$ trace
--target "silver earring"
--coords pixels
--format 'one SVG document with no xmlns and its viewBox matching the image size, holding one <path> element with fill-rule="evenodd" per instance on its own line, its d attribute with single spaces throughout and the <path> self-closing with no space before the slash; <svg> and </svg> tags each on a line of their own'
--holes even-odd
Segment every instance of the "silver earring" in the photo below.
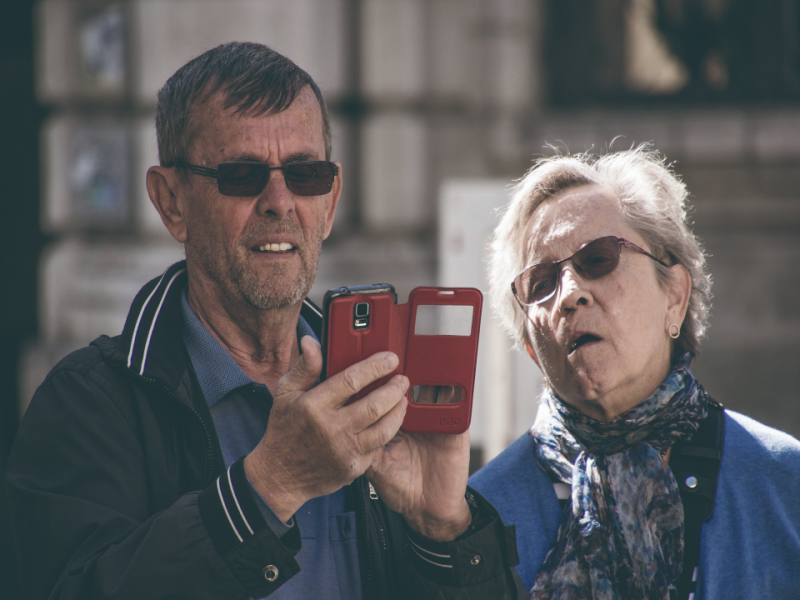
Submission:
<svg viewBox="0 0 800 600">
<path fill-rule="evenodd" d="M 672 339 L 676 339 L 679 337 L 680 333 L 680 328 L 677 324 L 673 323 L 669 326 L 668 331 L 669 334 Z M 674 331 L 673 333 L 673 329 L 674 327 Z"/>
</svg>

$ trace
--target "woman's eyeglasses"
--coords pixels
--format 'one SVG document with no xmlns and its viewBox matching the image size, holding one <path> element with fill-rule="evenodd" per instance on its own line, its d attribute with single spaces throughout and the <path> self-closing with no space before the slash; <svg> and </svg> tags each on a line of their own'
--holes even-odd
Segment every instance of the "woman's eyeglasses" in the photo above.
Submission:
<svg viewBox="0 0 800 600">
<path fill-rule="evenodd" d="M 237 197 L 250 197 L 259 195 L 266 187 L 271 171 L 283 171 L 286 184 L 289 190 L 297 196 L 318 196 L 328 194 L 331 190 L 335 177 L 338 173 L 337 165 L 329 161 L 300 161 L 286 164 L 282 167 L 272 167 L 264 163 L 254 162 L 222 162 L 214 169 L 180 162 L 175 165 L 188 168 L 192 173 L 216 179 L 220 194 Z"/>
<path fill-rule="evenodd" d="M 558 261 L 537 263 L 526 268 L 513 280 L 511 285 L 514 296 L 523 307 L 538 304 L 550 298 L 556 291 L 560 277 L 560 264 L 571 260 L 579 274 L 587 280 L 599 279 L 613 272 L 619 264 L 621 248 L 625 247 L 643 254 L 668 268 L 665 263 L 631 242 L 614 236 L 608 236 L 594 240 L 583 245 L 571 256 Z"/>
</svg>

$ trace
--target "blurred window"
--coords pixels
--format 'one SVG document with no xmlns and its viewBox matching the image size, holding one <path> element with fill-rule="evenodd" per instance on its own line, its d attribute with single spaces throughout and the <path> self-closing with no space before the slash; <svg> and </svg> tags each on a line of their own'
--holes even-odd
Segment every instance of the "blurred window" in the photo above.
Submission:
<svg viewBox="0 0 800 600">
<path fill-rule="evenodd" d="M 547 14 L 543 49 L 547 73 L 549 103 L 554 106 L 574 106 L 618 103 L 717 104 L 796 103 L 800 100 L 800 3 L 796 0 L 546 0 Z"/>
</svg>

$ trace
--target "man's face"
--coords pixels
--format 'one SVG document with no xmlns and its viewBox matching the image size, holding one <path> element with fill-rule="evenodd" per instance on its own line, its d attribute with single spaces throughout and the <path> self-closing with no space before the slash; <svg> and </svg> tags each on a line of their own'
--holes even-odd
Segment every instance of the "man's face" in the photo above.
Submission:
<svg viewBox="0 0 800 600">
<path fill-rule="evenodd" d="M 238 303 L 243 301 L 253 308 L 266 310 L 290 306 L 302 301 L 313 284 L 322 243 L 330 231 L 341 187 L 341 177 L 337 176 L 332 191 L 325 196 L 309 197 L 295 196 L 287 189 L 282 171 L 271 171 L 266 188 L 256 197 L 231 197 L 220 195 L 215 179 L 191 174 L 186 187 L 186 252 L 189 269 L 194 271 L 202 294 L 212 294 L 224 303 Z M 278 167 L 296 161 L 325 160 L 321 110 L 312 91 L 307 86 L 284 112 L 267 116 L 236 115 L 232 109 L 223 109 L 224 96 L 217 94 L 196 110 L 200 131 L 193 145 L 189 162 L 213 168 L 223 161 L 255 161 Z"/>
</svg>

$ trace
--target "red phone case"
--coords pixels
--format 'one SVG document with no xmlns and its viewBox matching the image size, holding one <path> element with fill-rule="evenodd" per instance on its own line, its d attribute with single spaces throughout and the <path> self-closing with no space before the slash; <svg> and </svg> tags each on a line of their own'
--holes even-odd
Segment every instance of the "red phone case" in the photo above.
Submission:
<svg viewBox="0 0 800 600">
<path fill-rule="evenodd" d="M 326 379 L 379 351 L 392 351 L 399 357 L 399 365 L 391 374 L 373 383 L 350 400 L 355 401 L 381 385 L 393 375 L 399 373 L 410 379 L 409 393 L 417 385 L 460 386 L 464 392 L 464 398 L 456 404 L 420 404 L 409 401 L 402 429 L 407 432 L 420 433 L 463 433 L 470 425 L 482 304 L 482 292 L 473 288 L 452 288 L 418 287 L 411 292 L 408 303 L 397 305 L 390 293 L 342 296 L 334 298 L 331 302 L 326 316 L 328 325 L 325 350 L 327 358 Z M 473 307 L 470 335 L 416 335 L 415 328 L 418 308 L 425 305 L 442 306 L 469 306 Z M 358 330 L 353 328 L 354 306 L 362 302 L 370 303 L 370 327 Z"/>
</svg>

